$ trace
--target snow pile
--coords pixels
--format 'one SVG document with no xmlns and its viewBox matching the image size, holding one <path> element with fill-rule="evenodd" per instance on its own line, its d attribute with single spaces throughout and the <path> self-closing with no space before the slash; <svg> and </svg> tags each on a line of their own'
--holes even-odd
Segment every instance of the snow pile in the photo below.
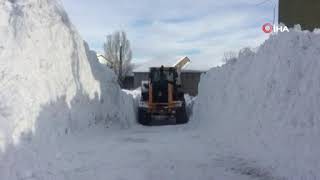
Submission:
<svg viewBox="0 0 320 180">
<path fill-rule="evenodd" d="M 129 90 L 123 89 L 122 91 L 129 95 L 133 98 L 134 102 L 135 105 L 138 106 L 141 96 L 141 88 L 139 88 L 141 87 L 137 88 L 133 90 Z"/>
<path fill-rule="evenodd" d="M 139 103 L 141 98 L 141 87 L 139 87 L 133 90 L 129 90 L 123 89 L 122 91 L 131 97 L 133 101 L 134 109 L 137 110 L 138 108 Z"/>
<path fill-rule="evenodd" d="M 190 94 L 185 94 L 184 96 L 186 105 L 186 110 L 189 118 L 190 117 L 192 116 L 192 114 L 193 107 L 196 97 L 188 95 Z"/>
<path fill-rule="evenodd" d="M 108 127 L 111 123 L 121 126 L 127 126 L 134 121 L 132 103 L 128 99 L 126 94 L 121 91 L 116 82 L 116 78 L 111 71 L 106 69 L 99 64 L 94 52 L 91 52 L 73 27 L 60 3 L 54 0 L 6 0 L 0 2 L 0 145 L 3 149 L 6 144 L 18 143 L 22 134 L 28 138 L 35 133 L 45 141 L 60 135 L 82 130 L 95 123 L 107 122 Z"/>
<path fill-rule="evenodd" d="M 255 53 L 247 49 L 239 53 L 238 59 L 221 67 L 214 68 L 202 77 L 199 87 L 199 95 L 195 103 L 193 120 L 203 121 L 199 125 L 211 137 L 231 148 L 237 153 L 267 168 L 277 176 L 292 179 L 320 179 L 320 146 L 319 142 L 320 132 L 320 60 L 320 34 L 315 32 L 302 32 L 297 29 L 290 32 L 271 36 Z"/>
</svg>

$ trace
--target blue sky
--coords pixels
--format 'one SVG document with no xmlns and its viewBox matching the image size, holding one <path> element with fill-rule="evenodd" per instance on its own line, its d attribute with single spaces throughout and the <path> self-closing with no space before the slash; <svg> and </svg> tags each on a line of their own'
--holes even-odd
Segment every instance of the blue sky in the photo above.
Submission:
<svg viewBox="0 0 320 180">
<path fill-rule="evenodd" d="M 133 51 L 133 61 L 137 63 L 142 63 L 151 60 L 175 59 L 182 56 L 189 56 L 192 61 L 192 66 L 197 69 L 204 69 L 221 64 L 221 59 L 225 51 L 237 51 L 244 47 L 255 47 L 261 44 L 268 36 L 261 31 L 261 27 L 264 23 L 268 22 L 272 23 L 274 18 L 274 7 L 277 6 L 277 0 L 170 0 L 154 1 L 148 0 L 94 0 L 90 1 L 86 0 L 62 0 L 65 7 L 73 23 L 77 28 L 79 32 L 88 43 L 92 49 L 101 52 L 106 35 L 110 34 L 117 30 L 122 30 L 126 31 Z"/>
</svg>

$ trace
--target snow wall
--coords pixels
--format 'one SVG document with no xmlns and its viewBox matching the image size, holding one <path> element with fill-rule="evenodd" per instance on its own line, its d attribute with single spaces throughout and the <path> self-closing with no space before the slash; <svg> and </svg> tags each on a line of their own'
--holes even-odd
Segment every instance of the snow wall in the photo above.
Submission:
<svg viewBox="0 0 320 180">
<path fill-rule="evenodd" d="M 90 51 L 71 23 L 60 2 L 55 0 L 0 0 L 0 146 L 3 150 L 8 143 L 18 143 L 22 135 L 28 137 L 32 134 L 36 134 L 45 141 L 52 140 L 58 136 L 82 130 L 100 122 L 106 123 L 107 126 L 127 127 L 134 122 L 134 112 L 131 98 L 120 90 L 113 72 L 99 64 L 94 52 Z"/>
<path fill-rule="evenodd" d="M 199 95 L 195 101 L 193 121 L 199 121 L 196 125 L 202 127 L 206 136 L 213 138 L 230 148 L 232 153 L 247 158 L 266 168 L 269 172 L 285 179 L 320 179 L 320 146 L 319 142 L 320 132 L 320 56 L 320 34 L 315 32 L 304 32 L 297 30 L 291 30 L 291 32 L 273 35 L 255 52 L 246 49 L 239 53 L 239 57 L 235 60 L 229 62 L 221 67 L 214 68 L 202 76 L 199 88 Z"/>
</svg>

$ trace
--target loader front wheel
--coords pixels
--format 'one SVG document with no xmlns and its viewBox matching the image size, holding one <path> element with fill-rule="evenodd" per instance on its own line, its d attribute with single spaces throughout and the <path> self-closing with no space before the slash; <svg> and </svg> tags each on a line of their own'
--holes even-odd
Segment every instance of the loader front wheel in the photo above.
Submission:
<svg viewBox="0 0 320 180">
<path fill-rule="evenodd" d="M 147 110 L 140 108 L 139 107 L 138 114 L 138 122 L 141 124 L 146 126 L 151 124 L 151 116 L 147 111 Z"/>
<path fill-rule="evenodd" d="M 189 119 L 188 118 L 185 105 L 184 104 L 181 108 L 177 109 L 176 114 L 176 124 L 183 124 L 187 123 Z"/>
</svg>

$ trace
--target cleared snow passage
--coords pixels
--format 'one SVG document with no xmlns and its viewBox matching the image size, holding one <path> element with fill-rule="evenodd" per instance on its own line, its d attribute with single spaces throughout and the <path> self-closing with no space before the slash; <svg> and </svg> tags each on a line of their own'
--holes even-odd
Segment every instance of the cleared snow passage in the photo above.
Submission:
<svg viewBox="0 0 320 180">
<path fill-rule="evenodd" d="M 183 180 L 199 180 L 211 180 L 215 179 L 228 180 L 269 179 L 274 178 L 270 171 L 258 166 L 257 162 L 253 162 L 240 158 L 235 154 L 228 154 L 228 149 L 217 143 L 213 140 L 207 140 L 195 131 L 185 126 L 147 127 L 136 126 L 135 128 L 128 130 L 106 132 L 105 129 L 96 130 L 63 137 L 55 144 L 49 142 L 45 144 L 33 143 L 31 139 L 25 141 L 17 147 L 12 147 L 0 160 L 0 179 L 8 179 L 12 180 L 21 179 L 35 180 L 36 179 L 57 179 L 61 180 L 68 179 L 86 180 L 90 179 L 101 180 L 162 180 L 166 179 Z M 224 152 L 223 156 L 216 152 Z"/>
</svg>

